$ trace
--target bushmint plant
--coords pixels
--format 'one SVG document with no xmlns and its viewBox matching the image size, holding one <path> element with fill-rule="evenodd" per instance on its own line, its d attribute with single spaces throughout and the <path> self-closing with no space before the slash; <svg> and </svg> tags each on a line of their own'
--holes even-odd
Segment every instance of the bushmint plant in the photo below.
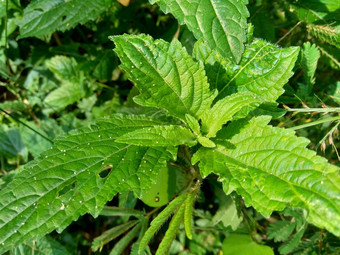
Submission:
<svg viewBox="0 0 340 255">
<path fill-rule="evenodd" d="M 172 200 L 149 224 L 149 215 L 145 216 L 133 210 L 115 213 L 119 215 L 133 215 L 138 218 L 118 226 L 93 242 L 92 247 L 95 251 L 118 235 L 130 230 L 115 246 L 112 254 L 118 254 L 140 233 L 133 251 L 139 254 L 149 252 L 148 244 L 159 228 L 172 216 L 168 229 L 155 254 L 166 254 L 183 222 L 186 235 L 191 240 L 194 231 L 192 217 L 195 201 L 200 192 L 200 186 L 210 174 L 216 175 L 222 186 L 225 194 L 238 194 L 247 206 L 252 206 L 265 217 L 269 217 L 273 211 L 281 211 L 287 208 L 302 208 L 308 222 L 340 237 L 340 185 L 339 168 L 305 147 L 310 143 L 306 138 L 296 137 L 294 130 L 270 126 L 270 120 L 283 114 L 276 101 L 284 91 L 283 87 L 291 77 L 299 52 L 299 47 L 282 48 L 272 43 L 252 37 L 245 0 L 230 0 L 174 1 L 152 0 L 166 13 L 170 13 L 190 30 L 197 40 L 191 55 L 176 38 L 169 42 L 143 34 L 111 36 L 115 51 L 121 62 L 121 67 L 138 90 L 138 95 L 132 99 L 140 106 L 139 114 L 115 114 L 96 120 L 91 126 L 72 131 L 55 139 L 52 147 L 30 162 L 0 192 L 0 253 L 5 252 L 14 246 L 26 241 L 40 238 L 54 230 L 60 232 L 81 215 L 89 213 L 96 217 L 100 214 L 108 213 L 105 204 L 117 194 L 132 191 L 135 197 L 146 200 L 148 193 L 163 170 L 173 167 L 182 171 L 183 180 L 167 199 L 159 195 L 154 197 L 154 203 L 165 204 Z M 276 224 L 273 229 L 280 227 L 284 223 L 289 230 L 281 236 L 272 234 L 271 238 L 285 241 L 298 225 L 287 222 Z M 309 86 L 314 84 L 315 61 L 304 61 L 313 74 L 306 74 Z M 34 32 L 23 25 L 21 38 Z M 310 44 L 305 44 L 305 51 L 316 51 Z M 268 247 L 258 245 L 256 249 L 268 251 Z M 42 27 L 35 33 L 39 36 L 45 31 Z M 230 236 L 225 245 L 236 236 Z"/>
</svg>

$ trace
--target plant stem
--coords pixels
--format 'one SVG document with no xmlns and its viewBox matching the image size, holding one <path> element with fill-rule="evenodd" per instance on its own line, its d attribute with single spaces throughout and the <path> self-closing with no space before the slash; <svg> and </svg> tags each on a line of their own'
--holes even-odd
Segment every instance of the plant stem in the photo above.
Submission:
<svg viewBox="0 0 340 255">
<path fill-rule="evenodd" d="M 300 21 L 295 25 L 283 36 L 275 43 L 278 44 L 285 38 L 296 28 L 303 22 L 301 21 Z"/>
<path fill-rule="evenodd" d="M 159 210 L 160 208 L 161 207 L 156 207 L 156 208 L 149 212 L 145 214 L 145 217 L 148 218 L 153 214 Z"/>
<path fill-rule="evenodd" d="M 340 120 L 340 116 L 335 116 L 337 117 L 332 117 L 319 120 L 305 124 L 290 128 L 288 129 L 295 130 L 296 130 L 309 127 L 324 123 L 328 122 L 332 122 L 338 120 Z"/>
<path fill-rule="evenodd" d="M 323 48 L 319 46 L 318 47 L 317 45 L 318 49 L 320 49 L 323 54 L 324 54 L 334 62 L 332 63 L 335 63 L 339 68 L 340 66 L 340 62 L 337 60 L 338 59 L 329 53 Z"/>
<path fill-rule="evenodd" d="M 39 135 L 43 138 L 52 143 L 53 145 L 53 141 L 44 135 L 28 125 L 15 117 L 6 111 L 1 108 L 0 107 L 0 111 L 4 112 L 5 113 L 15 120 L 16 121 L 20 123 L 31 130 L 35 133 Z"/>
<path fill-rule="evenodd" d="M 316 112 L 323 113 L 336 112 L 340 112 L 340 108 L 338 107 L 336 108 L 290 108 L 286 109 L 286 111 L 291 112 L 310 112 L 314 113 Z"/>
<path fill-rule="evenodd" d="M 8 26 L 8 0 L 6 0 L 5 11 L 6 12 L 5 19 L 5 47 L 7 50 L 8 46 L 8 42 L 7 39 L 8 29 L 7 24 Z M 7 53 L 6 55 L 6 60 L 7 58 Z"/>
<path fill-rule="evenodd" d="M 56 31 L 55 33 L 54 31 L 53 36 L 58 46 L 61 46 L 62 44 L 60 39 Z"/>
<path fill-rule="evenodd" d="M 4 169 L 6 169 L 4 167 L 5 161 L 3 156 L 1 155 L 0 154 L 0 158 L 1 170 L 4 175 L 6 173 Z"/>
<path fill-rule="evenodd" d="M 251 217 L 249 215 L 246 208 L 245 207 L 243 203 L 242 202 L 241 208 L 241 212 L 244 218 L 250 232 L 251 233 L 257 232 L 256 231 L 256 224 L 255 220 Z"/>
<path fill-rule="evenodd" d="M 328 130 L 330 131 L 328 132 L 327 133 L 319 142 L 316 146 L 316 149 L 325 141 L 327 137 L 333 133 L 337 128 L 339 126 L 340 122 L 337 122 L 332 129 Z"/>
</svg>

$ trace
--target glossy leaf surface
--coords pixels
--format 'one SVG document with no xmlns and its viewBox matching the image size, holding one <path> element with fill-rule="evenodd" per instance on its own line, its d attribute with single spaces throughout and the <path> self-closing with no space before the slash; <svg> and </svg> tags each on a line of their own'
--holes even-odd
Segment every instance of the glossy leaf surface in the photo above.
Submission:
<svg viewBox="0 0 340 255">
<path fill-rule="evenodd" d="M 160 40 L 153 40 L 150 36 L 142 35 L 124 35 L 111 37 L 116 45 L 116 51 L 119 56 L 122 63 L 121 67 L 129 74 L 130 78 L 135 84 L 140 91 L 140 95 L 134 98 L 135 102 L 144 106 L 149 106 L 166 109 L 171 115 L 179 118 L 185 121 L 185 114 L 189 114 L 198 118 L 208 109 L 214 97 L 210 91 L 206 76 L 202 65 L 193 61 L 186 51 L 176 39 L 170 43 Z"/>
<path fill-rule="evenodd" d="M 200 42 L 196 43 L 193 55 L 196 59 L 205 63 L 205 67 L 210 85 L 212 89 L 218 88 L 218 99 L 224 98 L 227 95 L 237 92 L 250 92 L 260 97 L 265 101 L 274 102 L 284 92 L 283 87 L 288 81 L 293 74 L 292 70 L 297 59 L 299 47 L 282 48 L 267 42 L 257 39 L 255 39 L 251 44 L 247 46 L 241 60 L 239 65 L 234 64 L 229 60 L 223 57 L 215 51 L 211 51 L 204 43 Z"/>
<path fill-rule="evenodd" d="M 184 145 L 193 146 L 197 143 L 194 134 L 188 129 L 184 127 L 180 126 L 172 125 L 167 126 L 156 126 L 139 129 L 132 132 L 127 133 L 115 140 L 120 143 L 132 144 L 142 146 L 150 146 L 154 147 L 163 146 L 173 146 Z"/>
<path fill-rule="evenodd" d="M 223 125 L 230 121 L 235 114 L 244 107 L 252 104 L 262 102 L 255 96 L 257 95 L 247 92 L 240 92 L 224 98 L 220 100 L 210 109 L 203 115 L 202 120 L 202 132 L 205 132 L 207 137 L 215 137 L 216 133 L 221 129 Z"/>
<path fill-rule="evenodd" d="M 83 24 L 98 17 L 103 12 L 111 5 L 111 0 L 52 0 L 54 1 L 46 0 L 37 0 L 31 2 L 25 9 L 23 17 L 18 23 L 20 30 L 20 34 L 19 39 L 34 36 L 44 36 L 56 31 L 65 31 L 74 27 L 79 24 Z"/>
<path fill-rule="evenodd" d="M 21 242 L 42 236 L 55 229 L 60 232 L 74 220 L 85 213 L 90 213 L 95 216 L 99 214 L 104 204 L 118 192 L 132 190 L 138 197 L 143 190 L 147 190 L 156 177 L 159 170 L 165 166 L 167 160 L 175 156 L 175 151 L 160 147 L 154 148 L 140 147 L 118 143 L 114 140 L 127 132 L 148 126 L 153 126 L 157 124 L 164 124 L 162 121 L 143 116 L 129 115 L 130 116 L 114 115 L 112 117 L 100 120 L 94 125 L 57 138 L 53 147 L 42 155 L 36 160 L 27 165 L 0 193 L 0 252 L 4 252 L 13 246 Z"/>
<path fill-rule="evenodd" d="M 270 118 L 264 116 L 253 118 L 250 122 L 239 121 L 231 123 L 220 135 L 219 145 L 214 149 L 201 148 L 193 157 L 194 163 L 200 160 L 201 175 L 206 176 L 212 172 L 218 175 L 223 184 L 224 191 L 228 194 L 234 190 L 242 196 L 247 206 L 252 206 L 266 217 L 270 216 L 273 210 L 281 211 L 286 207 L 299 207 L 308 210 L 307 220 L 318 227 L 325 228 L 336 235 L 340 235 L 340 183 L 339 168 L 328 163 L 324 158 L 315 155 L 315 152 L 305 148 L 309 141 L 304 138 L 297 138 L 293 131 L 274 127 L 267 125 Z"/>
<path fill-rule="evenodd" d="M 235 62 L 239 62 L 244 50 L 244 44 L 246 39 L 247 19 L 249 15 L 246 5 L 249 1 L 245 0 L 199 0 L 175 0 L 170 3 L 165 0 L 148 0 L 152 3 L 157 3 L 165 13 L 169 13 L 173 14 L 180 24 L 185 24 L 197 39 L 202 39 L 208 44 L 211 49 L 216 49 L 223 57 L 232 59 Z"/>
</svg>

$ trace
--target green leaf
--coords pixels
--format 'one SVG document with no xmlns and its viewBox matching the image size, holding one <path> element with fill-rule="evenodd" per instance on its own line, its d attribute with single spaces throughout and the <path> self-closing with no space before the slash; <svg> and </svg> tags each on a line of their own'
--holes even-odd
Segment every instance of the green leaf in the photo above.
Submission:
<svg viewBox="0 0 340 255">
<path fill-rule="evenodd" d="M 338 1 L 328 0 L 322 0 L 318 1 L 314 0 L 299 0 L 292 3 L 291 10 L 292 12 L 296 13 L 299 19 L 307 23 L 306 27 L 309 34 L 321 40 L 333 45 L 338 48 L 340 48 L 340 10 Z"/>
<path fill-rule="evenodd" d="M 109 242 L 121 235 L 128 230 L 134 226 L 139 222 L 138 220 L 134 220 L 114 227 L 106 231 L 99 236 L 94 239 L 91 246 L 92 251 L 96 252 L 99 248 L 101 250 L 102 247 Z"/>
<path fill-rule="evenodd" d="M 5 157 L 7 158 L 16 157 L 20 155 L 25 158 L 27 157 L 27 149 L 24 144 L 21 137 L 20 132 L 17 128 L 7 128 L 4 124 L 2 128 L 2 126 L 0 126 L 0 155 Z"/>
<path fill-rule="evenodd" d="M 82 84 L 76 83 L 68 83 L 62 85 L 58 88 L 54 90 L 50 93 L 48 95 L 44 100 L 44 104 L 46 104 L 47 108 L 53 111 L 53 112 L 58 111 L 65 108 L 67 106 L 76 102 L 86 95 Z"/>
<path fill-rule="evenodd" d="M 39 156 L 42 152 L 48 150 L 52 145 L 51 141 L 47 140 L 39 134 L 26 127 L 22 125 L 20 128 L 20 132 L 22 140 L 26 147 L 29 152 L 35 158 Z M 51 140 L 56 136 L 64 133 L 61 128 L 54 119 L 49 119 L 47 120 L 43 120 L 39 121 L 39 125 L 33 121 L 27 122 L 26 120 L 26 124 L 30 126 L 33 130 L 37 130 L 43 135 Z"/>
<path fill-rule="evenodd" d="M 222 222 L 224 227 L 226 227 L 231 226 L 232 230 L 236 230 L 242 221 L 243 219 L 238 213 L 235 203 L 231 197 L 232 196 L 226 196 L 223 192 L 224 196 L 224 200 L 220 200 L 220 205 L 216 213 L 213 217 L 212 220 L 212 225 L 216 225 L 220 222 Z"/>
<path fill-rule="evenodd" d="M 109 118 L 98 120 L 96 124 L 57 138 L 54 146 L 28 165 L 16 175 L 13 181 L 0 191 L 0 254 L 19 243 L 29 240 L 38 238 L 55 229 L 60 232 L 74 220 L 86 213 L 97 216 L 107 201 L 111 199 L 117 193 L 132 190 L 138 198 L 143 191 L 148 189 L 156 178 L 158 171 L 166 165 L 166 160 L 173 158 L 176 153 L 175 149 L 141 147 L 116 143 L 114 140 L 126 133 L 143 127 L 166 124 L 160 120 L 147 117 L 134 115 L 126 116 L 117 114 Z"/>
<path fill-rule="evenodd" d="M 193 146 L 197 144 L 196 139 L 193 133 L 188 129 L 184 127 L 180 126 L 172 125 L 167 126 L 156 126 L 145 128 L 139 129 L 132 132 L 127 133 L 118 138 L 115 142 L 121 143 L 132 144 L 142 146 L 162 146 L 160 147 L 169 146 L 173 146 L 184 145 Z"/>
<path fill-rule="evenodd" d="M 150 189 L 144 192 L 141 196 L 141 200 L 147 205 L 151 207 L 159 207 L 163 206 L 169 202 L 174 195 L 176 191 L 176 171 L 174 167 L 167 166 L 160 170 L 157 176 L 156 182 L 151 185 Z"/>
<path fill-rule="evenodd" d="M 118 64 L 117 57 L 112 50 L 105 50 L 97 57 L 96 62 L 96 64 L 93 71 L 93 76 L 98 79 L 102 81 L 109 81 L 112 79 L 113 71 L 117 66 Z"/>
<path fill-rule="evenodd" d="M 231 234 L 226 238 L 224 239 L 222 247 L 223 253 L 225 255 L 236 255 L 234 254 L 241 255 L 274 255 L 274 253 L 272 249 L 268 246 L 258 244 L 252 240 L 251 236 L 239 234 Z"/>
<path fill-rule="evenodd" d="M 23 112 L 28 109 L 27 108 L 26 104 L 20 101 L 16 100 L 12 101 L 7 101 L 0 103 L 0 108 L 4 109 L 11 112 Z"/>
<path fill-rule="evenodd" d="M 180 27 L 180 31 L 178 39 L 181 43 L 186 49 L 190 55 L 192 55 L 192 51 L 194 47 L 195 42 L 197 41 L 193 34 L 192 33 L 187 27 L 188 26 L 183 25 Z"/>
<path fill-rule="evenodd" d="M 317 63 L 320 56 L 320 52 L 313 43 L 313 45 L 311 45 L 309 41 L 308 43 L 304 43 L 302 61 L 302 65 L 304 72 L 304 78 L 307 85 L 309 89 L 308 91 L 309 93 L 307 94 L 310 94 L 313 84 L 314 86 L 315 80 L 314 76 L 317 67 Z"/>
<path fill-rule="evenodd" d="M 12 10 L 21 11 L 21 7 L 20 0 L 9 0 L 8 3 L 8 10 Z M 0 18 L 2 18 L 6 16 L 6 5 L 3 1 L 0 5 Z"/>
<path fill-rule="evenodd" d="M 209 89 L 209 85 L 202 65 L 193 61 L 186 51 L 176 39 L 170 43 L 160 40 L 153 40 L 150 36 L 142 35 L 137 36 L 133 35 L 124 35 L 111 37 L 116 45 L 116 51 L 122 63 L 121 67 L 129 74 L 130 78 L 135 84 L 140 91 L 140 95 L 134 98 L 135 102 L 141 105 L 165 109 L 173 116 L 177 117 L 185 121 L 185 114 L 189 114 L 198 119 L 209 107 L 214 97 L 213 93 Z"/>
<path fill-rule="evenodd" d="M 310 34 L 321 40 L 333 45 L 338 48 L 340 48 L 340 24 L 339 26 L 340 18 L 340 10 L 338 1 L 328 0 L 322 0 L 318 1 L 312 0 L 300 0 L 293 3 L 291 10 L 295 12 L 300 20 L 307 23 L 306 27 L 309 34 Z"/>
<path fill-rule="evenodd" d="M 255 5 L 256 6 L 252 6 L 249 10 L 251 18 L 251 23 L 254 27 L 254 37 L 257 38 L 261 38 L 265 40 L 273 43 L 276 41 L 275 32 L 275 27 L 269 11 L 268 8 L 263 8 L 259 9 L 259 7 Z"/>
<path fill-rule="evenodd" d="M 340 81 L 336 81 L 338 82 L 334 85 L 333 84 L 333 88 L 331 92 L 331 97 L 339 106 L 340 104 Z"/>
<path fill-rule="evenodd" d="M 331 0 L 299 0 L 294 2 L 297 2 L 295 3 L 302 4 L 308 8 L 318 12 L 323 12 L 327 13 L 337 11 L 339 8 L 337 1 Z"/>
<path fill-rule="evenodd" d="M 46 236 L 37 241 L 27 242 L 19 245 L 11 250 L 10 253 L 12 255 L 28 255 L 26 254 L 35 255 L 45 255 L 49 254 L 58 255 L 70 255 L 71 253 L 57 241 L 51 237 L 50 236 Z"/>
<path fill-rule="evenodd" d="M 17 170 L 12 170 L 6 174 L 2 176 L 1 175 L 0 184 L 0 190 L 4 188 L 7 184 L 11 182 L 15 176 L 19 171 L 19 167 Z"/>
<path fill-rule="evenodd" d="M 18 39 L 34 36 L 38 37 L 48 35 L 57 30 L 63 32 L 72 28 L 79 24 L 84 24 L 89 21 L 97 18 L 100 14 L 108 9 L 111 4 L 111 0 L 58 0 L 54 1 L 46 0 L 37 0 L 32 2 L 25 8 L 23 17 L 18 23 L 20 30 L 20 35 Z"/>
<path fill-rule="evenodd" d="M 199 143 L 203 146 L 208 148 L 212 148 L 216 147 L 216 144 L 208 138 L 203 136 L 198 136 L 198 139 L 197 139 Z"/>
<path fill-rule="evenodd" d="M 60 110 L 73 103 L 76 102 L 85 96 L 85 92 L 84 81 L 85 80 L 84 73 L 78 69 L 76 60 L 74 58 L 70 58 L 63 56 L 56 56 L 46 62 L 48 69 L 52 71 L 55 75 L 57 79 L 61 82 L 61 86 L 51 92 L 47 96 L 44 100 L 44 102 L 49 110 L 56 111 Z"/>
<path fill-rule="evenodd" d="M 4 79 L 8 79 L 10 78 L 10 74 L 8 68 L 8 67 L 5 62 L 5 61 L 0 59 L 0 74 Z"/>
<path fill-rule="evenodd" d="M 301 241 L 302 238 L 305 231 L 307 227 L 307 224 L 305 224 L 301 226 L 300 229 L 298 229 L 295 235 L 293 235 L 291 239 L 287 242 L 280 246 L 279 249 L 280 254 L 286 254 L 290 253 L 293 249 L 297 247 Z"/>
<path fill-rule="evenodd" d="M 196 135 L 200 134 L 200 126 L 197 120 L 197 119 L 192 116 L 188 114 L 185 115 L 186 120 L 186 124 L 187 123 L 189 128 L 194 132 L 195 132 Z"/>
<path fill-rule="evenodd" d="M 261 102 L 262 101 L 255 96 L 257 95 L 247 92 L 240 92 L 224 98 L 220 100 L 215 104 L 214 104 L 212 108 L 205 112 L 205 113 L 202 117 L 202 132 L 205 133 L 207 137 L 215 137 L 217 132 L 223 127 L 221 126 L 225 124 L 229 121 L 233 119 L 232 118 L 238 111 L 244 107 L 252 104 Z"/>
<path fill-rule="evenodd" d="M 140 251 L 138 251 L 139 245 L 139 244 L 140 243 L 136 242 L 132 245 L 130 255 L 152 255 L 151 251 L 150 250 L 149 246 L 147 246 L 144 250 Z"/>
<path fill-rule="evenodd" d="M 278 103 L 272 103 L 267 102 L 260 104 L 258 107 L 254 108 L 251 106 L 242 108 L 238 113 L 234 115 L 233 120 L 239 119 L 242 118 L 249 116 L 254 116 L 267 115 L 272 117 L 272 119 L 278 119 L 282 117 L 286 114 L 287 111 L 283 109 L 278 107 Z"/>
<path fill-rule="evenodd" d="M 274 239 L 275 242 L 286 241 L 293 232 L 296 226 L 296 224 L 293 220 L 293 222 L 287 221 L 278 221 L 276 222 L 275 222 L 268 227 L 268 239 Z"/>
<path fill-rule="evenodd" d="M 208 44 L 211 49 L 216 49 L 223 57 L 232 59 L 236 62 L 240 61 L 243 52 L 246 39 L 247 19 L 249 15 L 246 5 L 249 1 L 245 0 L 230 0 L 226 1 L 222 0 L 200 0 L 202 1 L 191 0 L 183 1 L 177 0 L 170 3 L 165 0 L 149 0 L 152 4 L 157 3 L 165 13 L 171 13 L 178 20 L 180 24 L 186 24 L 188 28 L 194 35 L 198 39 L 202 39 Z"/>
<path fill-rule="evenodd" d="M 312 236 L 300 241 L 298 247 L 294 248 L 292 252 L 294 254 L 313 254 L 313 251 L 315 255 L 315 253 L 319 248 L 320 242 L 323 238 L 323 233 L 321 232 L 317 232 L 312 235 Z M 328 255 L 336 255 L 339 253 L 340 249 L 338 249 L 337 252 L 333 253 L 329 251 L 326 251 L 330 254 Z M 332 251 L 335 251 L 332 249 L 331 247 Z"/>
<path fill-rule="evenodd" d="M 100 215 L 109 216 L 131 216 L 140 217 L 144 215 L 145 214 L 141 211 L 136 210 L 128 208 L 123 208 L 111 206 L 104 206 L 103 210 L 100 213 Z"/>
<path fill-rule="evenodd" d="M 233 122 L 221 133 L 220 144 L 214 149 L 200 148 L 193 158 L 193 163 L 200 161 L 201 175 L 206 176 L 212 172 L 219 175 L 223 185 L 224 191 L 228 194 L 234 190 L 242 196 L 247 206 L 252 206 L 267 218 L 274 210 L 282 210 L 286 207 L 298 207 L 308 210 L 307 220 L 320 228 L 325 228 L 336 235 L 340 235 L 340 183 L 339 168 L 330 164 L 323 158 L 315 155 L 315 152 L 305 148 L 309 142 L 306 138 L 297 138 L 293 131 L 274 127 L 267 125 L 270 118 L 262 116 L 255 118 L 248 122 L 243 121 Z"/>
<path fill-rule="evenodd" d="M 79 77 L 83 75 L 79 70 L 77 61 L 73 58 L 71 58 L 64 56 L 56 56 L 46 61 L 46 65 L 49 70 L 53 73 L 59 81 L 71 82 L 75 82 L 79 83 L 82 79 Z"/>
<path fill-rule="evenodd" d="M 212 89 L 217 88 L 219 92 L 217 98 L 219 99 L 236 92 L 251 92 L 266 101 L 273 102 L 284 92 L 282 87 L 286 84 L 288 80 L 293 74 L 292 70 L 298 55 L 299 47 L 282 48 L 256 38 L 245 50 L 240 64 L 236 65 L 224 58 L 215 51 L 211 51 L 206 45 L 201 42 L 197 42 L 195 46 L 193 56 L 204 63 L 210 85 Z"/>
<path fill-rule="evenodd" d="M 338 23 L 335 21 L 339 21 L 339 5 L 337 1 L 331 0 L 298 0 L 293 3 L 291 10 L 296 10 L 298 16 L 300 20 L 307 22 L 322 22 L 323 24 L 327 23 Z"/>
<path fill-rule="evenodd" d="M 118 241 L 112 249 L 110 253 L 110 255 L 118 255 L 122 254 L 124 250 L 137 234 L 139 231 L 142 225 L 142 223 L 139 223 L 127 234 L 120 240 Z"/>
</svg>

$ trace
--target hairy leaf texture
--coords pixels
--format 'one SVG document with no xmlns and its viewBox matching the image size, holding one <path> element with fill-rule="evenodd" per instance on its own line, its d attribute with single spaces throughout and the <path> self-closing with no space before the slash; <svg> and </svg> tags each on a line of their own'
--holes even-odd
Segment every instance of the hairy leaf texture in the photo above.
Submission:
<svg viewBox="0 0 340 255">
<path fill-rule="evenodd" d="M 139 233 L 142 226 L 142 223 L 140 223 L 137 225 L 122 238 L 118 241 L 112 249 L 110 253 L 110 255 L 119 255 L 123 253 L 125 249 L 137 234 Z"/>
<path fill-rule="evenodd" d="M 325 41 L 337 47 L 338 48 L 340 48 L 340 26 L 334 27 L 327 25 L 320 25 L 308 24 L 307 27 L 309 33 L 323 41 Z M 339 14 L 340 16 L 340 12 L 339 10 Z"/>
<path fill-rule="evenodd" d="M 175 238 L 180 226 L 184 219 L 185 204 L 182 204 L 178 209 L 174 215 L 170 222 L 169 227 L 164 236 L 157 250 L 155 255 L 162 255 L 167 253 L 170 247 L 172 242 Z"/>
<path fill-rule="evenodd" d="M 116 143 L 115 139 L 128 132 L 145 127 L 161 124 L 167 124 L 161 121 L 144 116 L 131 115 L 127 116 L 121 115 L 113 115 L 112 117 L 99 120 L 96 124 L 57 138 L 53 147 L 18 173 L 12 182 L 0 191 L 0 254 L 17 244 L 34 238 L 38 238 L 55 229 L 61 231 L 80 216 L 86 213 L 90 213 L 95 216 L 99 214 L 105 203 L 113 197 L 116 193 L 131 190 L 138 196 L 144 191 L 148 189 L 157 176 L 158 170 L 166 166 L 166 161 L 175 155 L 176 150 L 160 147 L 152 148 Z"/>
<path fill-rule="evenodd" d="M 220 144 L 214 149 L 200 148 L 193 158 L 193 163 L 200 161 L 201 174 L 205 176 L 212 172 L 218 175 L 223 184 L 224 191 L 228 194 L 234 190 L 242 196 L 247 206 L 251 206 L 267 217 L 275 210 L 282 210 L 286 207 L 298 207 L 308 210 L 307 220 L 318 227 L 325 228 L 336 235 L 340 235 L 340 183 L 339 168 L 330 164 L 323 158 L 315 155 L 315 152 L 305 148 L 309 141 L 304 138 L 297 138 L 293 131 L 266 125 L 271 118 L 264 116 L 254 118 L 247 122 L 243 121 L 233 122 L 220 134 L 220 140 L 215 142 Z"/>
<path fill-rule="evenodd" d="M 329 0 L 298 0 L 293 2 L 292 1 L 291 9 L 298 17 L 302 21 L 307 23 L 306 27 L 309 34 L 321 40 L 333 45 L 338 48 L 340 48 L 340 14 L 339 1 Z"/>
<path fill-rule="evenodd" d="M 207 137 L 215 137 L 216 133 L 221 129 L 224 124 L 231 120 L 234 115 L 235 114 L 244 107 L 252 104 L 262 102 L 255 96 L 257 95 L 247 92 L 240 92 L 224 98 L 220 100 L 210 109 L 203 115 L 202 120 L 202 132 L 205 132 Z"/>
<path fill-rule="evenodd" d="M 94 251 L 101 250 L 103 246 L 124 233 L 131 228 L 137 225 L 140 225 L 139 220 L 133 220 L 114 227 L 104 232 L 99 236 L 95 238 L 94 239 L 91 246 L 92 251 Z"/>
<path fill-rule="evenodd" d="M 187 196 L 187 193 L 184 193 L 174 199 L 162 212 L 158 214 L 156 218 L 151 222 L 150 226 L 146 232 L 145 233 L 141 241 L 138 249 L 139 253 L 143 251 L 149 242 L 156 232 L 168 218 L 172 215 L 174 211 L 181 207 Z"/>
<path fill-rule="evenodd" d="M 144 146 L 159 146 L 163 147 L 172 146 L 184 145 L 193 146 L 197 144 L 195 136 L 190 130 L 184 127 L 175 125 L 169 125 L 167 126 L 157 126 L 139 129 L 125 134 L 116 140 L 116 142 Z"/>
<path fill-rule="evenodd" d="M 209 85 L 202 64 L 196 63 L 176 39 L 169 43 L 163 40 L 153 40 L 150 36 L 144 35 L 124 35 L 111 37 L 116 46 L 116 51 L 122 63 L 121 67 L 129 74 L 130 78 L 135 84 L 140 91 L 140 95 L 134 98 L 135 102 L 144 106 L 150 106 L 167 110 L 171 115 L 179 118 L 185 121 L 185 115 L 189 114 L 199 119 L 202 115 L 209 107 L 214 97 L 213 93 L 209 89 Z"/>
<path fill-rule="evenodd" d="M 282 48 L 267 42 L 257 39 L 255 39 L 245 50 L 239 65 L 236 65 L 216 52 L 209 49 L 205 44 L 200 41 L 195 44 L 193 55 L 196 59 L 205 63 L 205 67 L 210 85 L 212 89 L 218 88 L 218 94 L 217 99 L 223 98 L 227 95 L 237 92 L 250 92 L 262 98 L 264 101 L 273 102 L 284 92 L 283 87 L 288 81 L 293 74 L 292 70 L 298 56 L 299 47 Z"/>
<path fill-rule="evenodd" d="M 171 13 L 178 20 L 180 24 L 185 24 L 197 39 L 203 39 L 212 49 L 216 49 L 223 57 L 232 59 L 235 62 L 239 62 L 243 52 L 246 39 L 247 19 L 249 15 L 246 5 L 249 1 L 245 0 L 183 0 L 176 0 L 171 2 L 164 0 L 148 0 L 152 3 L 157 3 L 165 13 Z"/>
<path fill-rule="evenodd" d="M 186 235 L 191 241 L 192 237 L 192 218 L 193 208 L 195 200 L 196 192 L 194 191 L 190 193 L 189 192 L 185 201 L 184 222 Z"/>
<path fill-rule="evenodd" d="M 112 3 L 110 0 L 52 0 L 54 1 L 46 0 L 37 0 L 32 2 L 25 8 L 23 17 L 18 23 L 20 30 L 20 34 L 19 39 L 34 36 L 44 36 L 50 34 L 55 31 L 65 31 L 75 27 L 76 25 L 85 23 L 90 20 L 96 19 L 101 13 L 107 10 Z"/>
<path fill-rule="evenodd" d="M 43 255 L 49 254 L 58 255 L 69 255 L 73 254 L 69 252 L 68 249 L 55 239 L 48 235 L 41 239 L 23 243 L 19 245 L 12 249 L 11 250 L 9 254 L 18 255 L 28 255 L 26 254 Z"/>
</svg>

